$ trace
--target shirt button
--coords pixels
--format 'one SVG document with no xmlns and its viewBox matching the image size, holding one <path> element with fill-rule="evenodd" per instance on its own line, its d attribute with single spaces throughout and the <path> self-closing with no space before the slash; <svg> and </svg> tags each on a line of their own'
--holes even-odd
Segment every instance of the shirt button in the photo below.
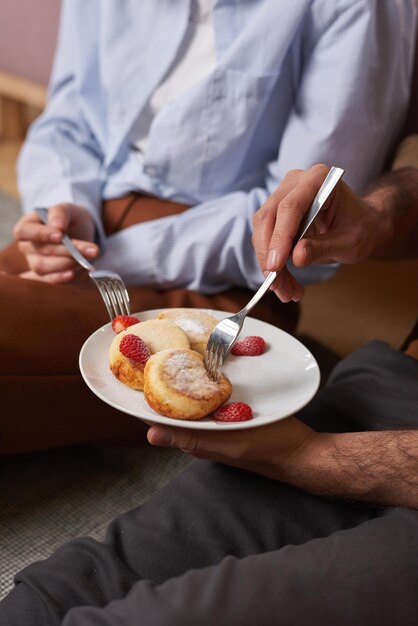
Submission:
<svg viewBox="0 0 418 626">
<path fill-rule="evenodd" d="M 152 166 L 147 166 L 145 169 L 145 173 L 152 177 L 154 177 L 157 175 L 158 171 L 156 167 Z"/>
</svg>

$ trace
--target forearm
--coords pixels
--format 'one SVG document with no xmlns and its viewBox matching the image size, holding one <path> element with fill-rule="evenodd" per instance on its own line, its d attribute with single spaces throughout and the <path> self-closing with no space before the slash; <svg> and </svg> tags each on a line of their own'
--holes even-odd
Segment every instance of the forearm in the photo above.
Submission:
<svg viewBox="0 0 418 626">
<path fill-rule="evenodd" d="M 418 509 L 418 430 L 363 432 L 336 434 L 319 433 L 289 462 L 282 480 L 317 495 L 353 500 L 358 500 L 388 505 L 396 505 Z"/>
<path fill-rule="evenodd" d="M 245 286 L 255 289 L 263 279 L 251 242 L 251 226 L 252 208 L 247 193 L 237 192 L 196 206 L 177 215 L 138 224 L 118 232 L 108 238 L 105 253 L 97 262 L 98 267 L 111 267 L 122 275 L 127 284 L 154 286 L 159 289 L 185 288 L 209 294 L 219 292 L 234 286 Z"/>
<path fill-rule="evenodd" d="M 418 169 L 406 168 L 388 173 L 376 184 L 364 198 L 371 211 L 375 213 L 375 228 L 372 235 L 375 243 L 369 258 L 374 259 L 396 259 L 418 257 Z"/>
</svg>

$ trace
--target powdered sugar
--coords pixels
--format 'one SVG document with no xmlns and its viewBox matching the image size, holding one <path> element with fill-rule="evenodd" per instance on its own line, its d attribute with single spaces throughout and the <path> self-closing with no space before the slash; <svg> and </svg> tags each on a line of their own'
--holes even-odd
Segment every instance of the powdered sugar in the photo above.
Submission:
<svg viewBox="0 0 418 626">
<path fill-rule="evenodd" d="M 183 351 L 171 351 L 174 353 L 169 357 L 166 362 L 166 368 L 181 369 L 181 368 L 190 367 L 195 365 L 195 359 L 192 359 L 189 354 Z"/>
<path fill-rule="evenodd" d="M 187 318 L 176 319 L 175 323 L 183 329 L 186 334 L 196 337 L 197 336 L 202 336 L 206 335 L 209 330 L 208 326 L 198 319 L 189 317 Z"/>
<path fill-rule="evenodd" d="M 184 352 L 176 352 L 165 361 L 164 373 L 169 381 L 171 387 L 181 393 L 185 393 L 194 397 L 203 398 L 217 392 L 218 388 L 218 384 L 209 379 L 202 361 Z"/>
</svg>

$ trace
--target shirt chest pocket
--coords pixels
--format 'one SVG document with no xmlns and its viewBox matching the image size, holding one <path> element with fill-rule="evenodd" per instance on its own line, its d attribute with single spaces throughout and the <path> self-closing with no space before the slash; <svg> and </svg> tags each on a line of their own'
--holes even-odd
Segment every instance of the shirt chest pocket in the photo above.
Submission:
<svg viewBox="0 0 418 626">
<path fill-rule="evenodd" d="M 191 192 L 203 192 L 213 194 L 224 193 L 234 188 L 234 184 L 244 173 L 249 152 L 257 153 L 254 147 L 258 128 L 263 119 L 263 115 L 278 81 L 278 75 L 253 76 L 234 71 L 217 69 L 206 81 L 202 81 L 181 98 L 162 111 L 154 121 L 151 131 L 147 162 L 154 167 L 158 167 L 160 173 L 168 183 Z"/>
</svg>

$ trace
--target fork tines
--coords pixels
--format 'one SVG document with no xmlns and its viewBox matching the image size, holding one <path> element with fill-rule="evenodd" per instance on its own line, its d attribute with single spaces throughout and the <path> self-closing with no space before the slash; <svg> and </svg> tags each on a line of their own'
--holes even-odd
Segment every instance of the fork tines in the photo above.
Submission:
<svg viewBox="0 0 418 626">
<path fill-rule="evenodd" d="M 120 315 L 130 315 L 130 308 L 129 295 L 125 286 L 120 276 L 109 271 L 99 271 L 90 272 L 90 277 L 92 278 L 99 290 L 106 307 L 111 320 Z"/>
</svg>

